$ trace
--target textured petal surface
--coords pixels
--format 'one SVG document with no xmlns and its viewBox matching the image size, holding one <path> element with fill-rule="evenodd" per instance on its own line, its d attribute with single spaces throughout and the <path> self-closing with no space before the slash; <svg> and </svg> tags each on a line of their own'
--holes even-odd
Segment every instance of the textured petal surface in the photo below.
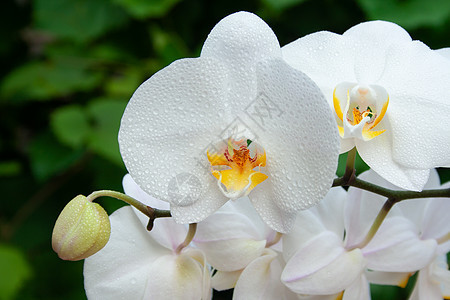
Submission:
<svg viewBox="0 0 450 300">
<path fill-rule="evenodd" d="M 381 271 L 400 272 L 413 272 L 422 268 L 431 262 L 435 254 L 437 244 L 435 240 L 427 240 L 423 241 L 419 239 L 417 228 L 408 219 L 401 217 L 392 217 L 385 220 L 382 224 L 374 237 L 368 245 L 362 249 L 365 257 L 369 263 L 367 265 L 369 269 Z"/>
<path fill-rule="evenodd" d="M 149 273 L 149 266 L 158 258 L 165 255 L 170 255 L 171 251 L 154 241 L 136 216 L 131 207 L 123 207 L 115 212 L 110 216 L 111 226 L 111 236 L 110 240 L 105 247 L 99 252 L 85 260 L 84 269 L 84 279 L 86 294 L 89 299 L 142 299 L 147 281 L 152 274 Z"/>
<path fill-rule="evenodd" d="M 358 249 L 348 252 L 343 249 L 342 242 L 337 236 L 330 232 L 324 232 L 302 248 L 288 261 L 281 277 L 282 281 L 294 292 L 304 294 L 332 294 L 340 292 L 346 288 L 359 276 L 363 270 L 365 263 L 362 252 Z"/>
<path fill-rule="evenodd" d="M 358 152 L 363 160 L 376 172 L 385 179 L 397 186 L 405 189 L 418 191 L 422 190 L 428 179 L 429 174 L 429 170 L 425 169 L 410 169 L 398 164 L 393 160 L 392 147 L 392 136 L 389 130 L 374 139 L 367 141 L 356 140 L 356 145 Z"/>
<path fill-rule="evenodd" d="M 198 221 L 205 217 L 224 203 L 225 198 L 217 189 L 215 179 L 204 166 L 208 164 L 206 156 L 202 152 L 209 144 L 217 138 L 217 133 L 222 131 L 228 121 L 223 117 L 225 92 L 226 70 L 221 65 L 210 59 L 186 59 L 177 61 L 154 75 L 137 89 L 129 103 L 123 116 L 119 133 L 119 141 L 122 157 L 133 179 L 148 193 L 158 199 L 170 202 L 174 206 L 188 206 L 200 199 L 209 204 L 182 219 L 177 219 L 177 214 L 174 214 L 176 220 L 182 223 Z M 186 178 L 185 174 L 192 176 Z"/>
<path fill-rule="evenodd" d="M 282 59 L 273 59 L 262 62 L 257 70 L 258 76 L 258 86 L 262 96 L 270 100 L 282 110 L 279 117 L 267 118 L 258 132 L 258 143 L 263 146 L 267 154 L 267 161 L 266 172 L 271 176 L 259 186 L 271 185 L 263 191 L 260 187 L 256 189 L 248 196 L 254 204 L 258 202 L 260 198 L 270 197 L 282 213 L 290 213 L 310 207 L 324 198 L 330 187 L 335 174 L 339 149 L 339 140 L 338 134 L 331 111 L 317 86 L 304 74 L 290 67 Z M 287 232 L 290 228 L 280 220 L 270 215 L 271 211 L 260 207 L 255 207 L 265 222 L 276 231 Z"/>
</svg>

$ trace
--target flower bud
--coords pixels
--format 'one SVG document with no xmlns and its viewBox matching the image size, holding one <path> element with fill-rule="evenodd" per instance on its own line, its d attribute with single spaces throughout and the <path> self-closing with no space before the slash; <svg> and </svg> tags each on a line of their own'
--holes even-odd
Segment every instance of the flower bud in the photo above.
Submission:
<svg viewBox="0 0 450 300">
<path fill-rule="evenodd" d="M 91 202 L 84 195 L 78 195 L 67 204 L 56 221 L 52 236 L 52 247 L 61 259 L 74 261 L 84 259 L 94 254 L 104 247 L 109 240 L 111 229 L 109 218 L 106 212 L 99 204 Z"/>
</svg>

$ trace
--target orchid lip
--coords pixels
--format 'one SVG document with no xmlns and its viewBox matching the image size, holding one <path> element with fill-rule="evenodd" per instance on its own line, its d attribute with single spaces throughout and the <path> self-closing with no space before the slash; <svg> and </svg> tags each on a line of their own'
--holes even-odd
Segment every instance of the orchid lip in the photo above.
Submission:
<svg viewBox="0 0 450 300">
<path fill-rule="evenodd" d="M 380 123 L 383 119 L 387 110 L 389 99 L 388 93 L 383 87 L 376 85 L 366 85 L 344 82 L 337 85 L 333 93 L 333 104 L 336 114 L 339 131 L 341 138 L 358 138 L 365 141 L 371 140 L 386 131 Z M 344 112 L 342 111 L 342 107 L 345 107 Z"/>
<path fill-rule="evenodd" d="M 265 151 L 260 145 L 255 142 L 245 138 L 238 140 L 232 138 L 228 138 L 213 145 L 207 152 L 207 156 L 211 166 L 211 173 L 217 180 L 218 187 L 225 196 L 231 199 L 237 199 L 248 195 L 251 191 L 257 185 L 265 180 L 268 176 L 261 172 L 261 168 L 266 166 L 266 155 Z"/>
</svg>

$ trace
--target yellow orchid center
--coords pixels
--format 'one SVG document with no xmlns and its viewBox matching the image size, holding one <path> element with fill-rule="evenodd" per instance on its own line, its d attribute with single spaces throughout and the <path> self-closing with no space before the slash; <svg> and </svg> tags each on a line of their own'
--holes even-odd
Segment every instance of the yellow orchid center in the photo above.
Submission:
<svg viewBox="0 0 450 300">
<path fill-rule="evenodd" d="M 246 139 L 237 140 L 231 139 L 219 142 L 207 151 L 207 156 L 211 166 L 212 175 L 218 180 L 218 185 L 223 194 L 232 199 L 236 199 L 248 195 L 252 189 L 269 177 L 261 172 L 261 167 L 265 167 L 266 161 L 266 155 L 264 149 L 256 143 Z"/>
<path fill-rule="evenodd" d="M 366 141 L 374 138 L 386 131 L 382 123 L 380 123 L 383 119 L 387 110 L 389 101 L 389 97 L 386 91 L 383 87 L 375 85 L 360 85 L 353 83 L 344 82 L 336 86 L 333 95 L 333 103 L 337 118 L 336 119 L 338 124 L 339 132 L 342 138 L 358 138 Z M 345 107 L 343 114 L 342 107 Z"/>
</svg>

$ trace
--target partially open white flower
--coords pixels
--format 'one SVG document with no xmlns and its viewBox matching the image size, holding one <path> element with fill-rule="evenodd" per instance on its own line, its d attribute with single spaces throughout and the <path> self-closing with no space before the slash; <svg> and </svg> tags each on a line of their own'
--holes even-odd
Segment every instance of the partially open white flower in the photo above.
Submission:
<svg viewBox="0 0 450 300">
<path fill-rule="evenodd" d="M 188 246 L 179 252 L 177 248 L 183 241 L 187 232 L 186 226 L 177 224 L 171 219 L 157 219 L 151 233 L 145 229 L 149 218 L 129 205 L 117 210 L 110 216 L 111 226 L 111 236 L 109 241 L 103 249 L 85 260 L 84 269 L 84 278 L 86 294 L 89 299 L 109 299 L 113 300 L 126 299 L 207 299 L 211 299 L 210 272 L 203 253 L 199 250 Z M 129 195 L 152 207 L 164 208 L 163 205 L 167 203 L 156 200 L 143 192 L 136 184 L 130 176 L 126 175 L 123 182 L 125 192 Z"/>
<path fill-rule="evenodd" d="M 382 21 L 371 21 L 354 26 L 341 35 L 325 31 L 311 34 L 297 40 L 283 47 L 283 57 L 293 66 L 303 71 L 317 83 L 324 93 L 330 105 L 334 108 L 341 139 L 341 152 L 346 152 L 355 146 L 364 161 L 377 173 L 397 186 L 412 190 L 421 190 L 427 180 L 430 168 L 450 165 L 450 120 L 448 116 L 450 112 L 450 61 L 438 53 L 419 41 L 413 41 L 406 31 L 395 24 Z"/>
<path fill-rule="evenodd" d="M 250 13 L 240 12 L 228 16 L 216 25 L 207 38 L 199 58 L 180 59 L 154 75 L 140 86 L 134 94 L 124 113 L 119 134 L 120 150 L 126 166 L 132 176 L 144 190 L 158 199 L 170 202 L 172 216 L 179 223 L 199 222 L 221 207 L 226 201 L 248 195 L 254 206 L 265 222 L 274 229 L 281 232 L 288 231 L 298 211 L 309 207 L 320 201 L 330 188 L 336 170 L 339 144 L 338 137 L 331 110 L 318 87 L 303 73 L 289 66 L 282 58 L 279 44 L 273 31 L 258 17 Z"/>
</svg>

